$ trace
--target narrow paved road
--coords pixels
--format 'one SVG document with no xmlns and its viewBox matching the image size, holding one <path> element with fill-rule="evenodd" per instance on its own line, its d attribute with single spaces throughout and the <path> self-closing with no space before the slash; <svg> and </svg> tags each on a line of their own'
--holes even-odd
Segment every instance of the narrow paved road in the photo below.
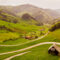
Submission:
<svg viewBox="0 0 60 60">
<path fill-rule="evenodd" d="M 36 44 L 32 46 L 22 49 L 15 51 L 4 53 L 0 54 L 1 55 L 12 53 L 17 52 L 23 51 L 29 49 L 42 45 L 47 44 L 51 44 L 55 43 L 59 45 L 60 45 L 60 43 L 52 42 L 45 42 L 37 44 Z M 18 54 L 5 59 L 5 60 L 9 60 L 17 56 L 25 54 L 25 52 Z"/>
<path fill-rule="evenodd" d="M 38 38 L 28 42 L 16 45 L 0 45 L 0 46 L 7 47 L 15 46 L 19 46 L 25 44 L 38 40 L 44 38 L 46 36 L 47 36 L 48 33 L 46 33 L 46 34 Z"/>
</svg>

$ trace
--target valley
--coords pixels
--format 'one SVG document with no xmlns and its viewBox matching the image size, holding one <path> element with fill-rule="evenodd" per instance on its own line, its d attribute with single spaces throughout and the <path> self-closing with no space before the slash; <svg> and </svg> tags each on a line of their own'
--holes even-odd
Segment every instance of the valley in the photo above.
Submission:
<svg viewBox="0 0 60 60">
<path fill-rule="evenodd" d="M 55 43 L 59 46 L 60 46 L 60 14 L 55 10 L 49 9 L 45 9 L 37 7 L 33 5 L 27 4 L 23 5 L 15 6 L 0 6 L 0 60 L 45 60 L 43 59 L 48 60 L 60 60 L 60 57 L 59 56 L 55 56 L 50 54 L 48 54 L 48 51 L 49 47 Z"/>
</svg>

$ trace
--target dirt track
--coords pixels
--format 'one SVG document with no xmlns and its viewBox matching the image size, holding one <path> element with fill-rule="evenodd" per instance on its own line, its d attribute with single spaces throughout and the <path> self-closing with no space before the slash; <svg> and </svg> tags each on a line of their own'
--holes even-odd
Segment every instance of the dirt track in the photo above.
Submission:
<svg viewBox="0 0 60 60">
<path fill-rule="evenodd" d="M 38 38 L 28 42 L 16 45 L 0 45 L 0 46 L 5 47 L 17 46 L 18 46 L 29 43 L 43 38 L 46 36 L 47 36 L 48 33 L 46 33 L 46 34 Z"/>
<path fill-rule="evenodd" d="M 59 45 L 60 45 L 60 43 L 52 42 L 44 42 L 42 43 L 36 44 L 32 46 L 22 49 L 10 52 L 0 54 L 1 55 L 12 53 L 17 52 L 24 51 L 35 47 L 46 44 L 51 44 L 55 43 Z M 5 60 L 9 60 L 17 56 L 25 54 L 25 52 L 18 54 L 5 59 Z"/>
</svg>

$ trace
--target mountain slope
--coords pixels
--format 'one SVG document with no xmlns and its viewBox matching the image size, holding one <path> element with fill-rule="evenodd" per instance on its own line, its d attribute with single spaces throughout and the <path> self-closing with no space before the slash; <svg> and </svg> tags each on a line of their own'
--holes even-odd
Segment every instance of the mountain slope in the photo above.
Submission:
<svg viewBox="0 0 60 60">
<path fill-rule="evenodd" d="M 0 9 L 0 20 L 6 21 L 7 22 L 18 23 L 19 22 L 19 18 L 15 16 L 11 13 L 10 13 L 6 10 Z"/>
<path fill-rule="evenodd" d="M 48 14 L 42 9 L 29 4 L 25 4 L 27 5 L 22 5 L 13 7 L 13 9 L 12 9 L 14 12 L 15 13 L 19 16 L 23 15 L 24 13 L 28 13 L 32 15 L 37 21 L 45 23 L 50 22 L 52 19 L 52 17 L 48 15 L 50 14 Z"/>
<path fill-rule="evenodd" d="M 9 11 L 5 9 L 0 9 L 0 20 L 2 20 L 8 22 L 15 23 L 19 23 L 23 22 L 23 24 L 25 19 L 21 19 L 20 17 Z M 30 24 L 35 25 L 39 24 L 39 22 L 38 22 L 34 19 L 33 19 L 33 17 L 28 14 L 31 18 L 32 17 L 31 19 L 28 19 L 28 21 L 25 21 L 26 23 L 32 25 Z M 30 21 L 31 23 L 32 24 L 29 23 Z"/>
<path fill-rule="evenodd" d="M 21 17 L 25 14 L 27 14 L 25 13 L 30 14 L 34 19 L 35 17 L 35 21 L 36 20 L 40 23 L 47 24 L 45 23 L 50 23 L 56 18 L 60 17 L 60 15 L 57 11 L 50 9 L 46 9 L 40 8 L 30 4 L 23 4 L 25 5 L 13 6 L 0 6 L 0 8 L 4 9 L 4 8 L 9 11 L 14 15 L 20 17 Z"/>
<path fill-rule="evenodd" d="M 53 19 L 59 18 L 60 17 L 60 13 L 58 11 L 51 9 L 45 9 L 45 11 L 49 14 L 51 14 L 49 15 L 53 17 Z"/>
<path fill-rule="evenodd" d="M 52 20 L 53 20 L 51 16 L 46 12 L 45 11 L 44 9 L 36 7 L 36 6 L 28 4 L 23 4 L 25 5 L 15 6 L 9 6 L 11 7 L 5 6 L 0 7 L 3 8 L 4 10 L 4 8 L 13 13 L 14 14 L 15 14 L 20 17 L 25 14 L 27 13 L 31 15 L 33 17 L 39 22 L 46 23 L 50 23 L 51 21 Z"/>
<path fill-rule="evenodd" d="M 30 14 L 34 19 L 35 17 L 35 21 L 36 20 L 40 23 L 47 24 L 45 23 L 50 23 L 54 21 L 54 19 L 60 17 L 60 13 L 59 13 L 55 10 L 50 9 L 46 9 L 40 8 L 30 4 L 23 4 L 25 5 L 13 6 L 0 6 L 0 8 L 5 9 L 11 12 L 10 15 L 11 13 L 16 16 L 21 17 L 25 14 L 27 13 Z"/>
</svg>

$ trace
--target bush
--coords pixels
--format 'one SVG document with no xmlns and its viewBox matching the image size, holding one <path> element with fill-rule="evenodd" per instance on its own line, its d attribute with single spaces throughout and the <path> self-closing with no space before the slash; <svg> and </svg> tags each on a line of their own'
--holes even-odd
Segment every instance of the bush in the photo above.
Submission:
<svg viewBox="0 0 60 60">
<path fill-rule="evenodd" d="M 14 40 L 20 37 L 19 36 L 18 34 L 9 32 L 10 33 L 0 33 L 0 42 L 3 42 L 9 40 L 13 40 L 14 38 Z"/>
<path fill-rule="evenodd" d="M 55 31 L 56 29 L 60 29 L 60 22 L 57 23 L 50 28 L 49 31 Z"/>
</svg>

